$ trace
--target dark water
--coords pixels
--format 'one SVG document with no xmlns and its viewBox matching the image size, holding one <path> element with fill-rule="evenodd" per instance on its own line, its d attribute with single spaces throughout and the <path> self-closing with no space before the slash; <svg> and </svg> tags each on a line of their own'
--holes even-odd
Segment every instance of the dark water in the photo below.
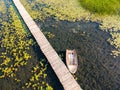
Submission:
<svg viewBox="0 0 120 90">
<path fill-rule="evenodd" d="M 44 60 L 45 62 L 43 63 L 48 65 L 46 72 L 47 76 L 47 77 L 45 81 L 51 85 L 54 89 L 55 90 L 63 90 L 63 88 L 60 82 L 52 68 L 48 62 L 46 58 L 40 49 L 38 45 L 34 45 L 36 46 L 33 46 L 33 50 L 35 54 L 36 52 L 36 56 L 38 59 L 39 60 L 45 59 Z M 34 39 L 33 36 L 32 38 Z"/>
<path fill-rule="evenodd" d="M 51 44 L 58 53 L 62 55 L 63 60 L 65 63 L 65 50 L 68 49 L 76 49 L 78 55 L 79 63 L 78 70 L 76 73 L 76 77 L 78 78 L 78 82 L 84 90 L 118 90 L 118 89 L 120 85 L 119 79 L 120 80 L 119 74 L 120 76 L 120 69 L 119 67 L 120 63 L 116 63 L 120 61 L 120 57 L 114 58 L 110 54 L 114 47 L 110 45 L 110 44 L 107 40 L 112 37 L 111 36 L 108 32 L 105 32 L 99 29 L 99 23 L 93 22 L 80 21 L 76 22 L 61 21 L 57 21 L 53 18 L 52 17 L 47 19 L 44 22 L 36 21 L 40 27 L 41 27 L 43 32 L 50 32 L 56 36 L 53 38 L 48 38 Z M 55 89 L 58 90 L 60 89 Z"/>
<path fill-rule="evenodd" d="M 0 24 L 0 28 L 2 25 L 3 24 Z"/>
</svg>

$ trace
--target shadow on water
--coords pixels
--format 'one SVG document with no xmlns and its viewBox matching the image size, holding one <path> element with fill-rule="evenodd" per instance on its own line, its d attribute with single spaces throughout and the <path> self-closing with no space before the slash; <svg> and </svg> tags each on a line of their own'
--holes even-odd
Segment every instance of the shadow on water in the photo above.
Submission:
<svg viewBox="0 0 120 90">
<path fill-rule="evenodd" d="M 34 45 L 32 46 L 34 47 L 32 47 L 34 51 L 35 53 L 36 51 L 35 55 L 36 53 L 35 57 L 36 55 L 35 59 L 40 60 L 44 60 L 44 64 L 46 65 L 47 63 L 47 68 L 46 72 L 47 76 L 46 81 L 48 83 L 50 83 L 48 84 L 52 86 L 54 90 L 63 90 L 63 88 L 58 78 L 53 70 L 51 66 L 44 55 L 40 49 L 40 47 L 36 44 Z M 28 37 L 31 38 L 35 40 L 33 36 Z"/>
<path fill-rule="evenodd" d="M 55 90 L 64 90 L 60 82 L 55 73 L 50 65 L 51 64 L 48 64 L 48 68 L 47 72 L 48 76 L 48 79 L 47 79 L 50 84 L 53 88 Z"/>
<path fill-rule="evenodd" d="M 57 52 L 60 57 L 66 66 L 66 51 L 59 51 Z"/>
<path fill-rule="evenodd" d="M 120 84 L 118 81 L 119 71 L 119 64 L 115 64 L 115 60 L 116 61 L 118 61 L 120 58 L 113 58 L 110 54 L 114 47 L 110 45 L 110 44 L 107 40 L 112 37 L 111 36 L 108 32 L 103 31 L 99 29 L 99 23 L 93 22 L 79 21 L 75 22 L 61 21 L 56 21 L 54 18 L 50 17 L 43 22 L 39 21 L 36 21 L 40 27 L 41 27 L 43 32 L 49 32 L 55 35 L 56 36 L 52 38 L 48 38 L 46 34 L 46 36 L 53 47 L 58 53 L 58 54 L 62 55 L 63 61 L 65 64 L 65 50 L 68 49 L 76 49 L 78 56 L 78 60 L 79 64 L 77 73 L 76 74 L 77 79 L 78 77 L 78 82 L 81 86 L 83 89 L 88 90 L 96 90 L 94 89 L 101 90 L 118 89 Z M 114 69 L 111 68 L 114 67 L 115 67 Z M 113 65 L 116 65 L 116 67 L 115 66 Z"/>
</svg>

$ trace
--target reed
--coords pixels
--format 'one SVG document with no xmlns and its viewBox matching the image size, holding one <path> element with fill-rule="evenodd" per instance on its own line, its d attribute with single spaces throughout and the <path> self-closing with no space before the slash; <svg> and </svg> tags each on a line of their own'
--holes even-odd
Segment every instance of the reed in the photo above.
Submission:
<svg viewBox="0 0 120 90">
<path fill-rule="evenodd" d="M 97 13 L 103 15 L 110 14 L 114 15 L 112 14 L 120 14 L 120 1 L 118 0 L 79 0 L 80 4 L 86 9 L 93 13 Z"/>
</svg>

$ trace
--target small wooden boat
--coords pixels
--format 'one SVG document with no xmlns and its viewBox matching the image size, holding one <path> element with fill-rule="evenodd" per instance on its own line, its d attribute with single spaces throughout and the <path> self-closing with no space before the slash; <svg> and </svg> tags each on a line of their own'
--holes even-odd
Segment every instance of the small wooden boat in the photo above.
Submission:
<svg viewBox="0 0 120 90">
<path fill-rule="evenodd" d="M 66 63 L 68 68 L 70 72 L 74 74 L 77 70 L 78 65 L 77 54 L 75 50 L 66 50 Z"/>
</svg>

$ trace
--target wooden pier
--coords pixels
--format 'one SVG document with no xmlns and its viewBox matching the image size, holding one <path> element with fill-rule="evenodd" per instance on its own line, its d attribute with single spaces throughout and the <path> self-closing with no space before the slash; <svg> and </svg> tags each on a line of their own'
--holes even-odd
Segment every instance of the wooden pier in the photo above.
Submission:
<svg viewBox="0 0 120 90">
<path fill-rule="evenodd" d="M 14 3 L 19 12 L 23 19 L 30 31 L 32 35 L 33 35 L 41 50 L 43 52 L 47 59 L 50 64 L 51 65 L 59 80 L 63 86 L 65 90 L 82 90 L 81 88 L 74 78 L 68 70 L 67 68 L 60 58 L 56 52 L 50 44 L 49 42 L 41 31 L 40 29 L 33 20 L 29 14 L 25 9 L 24 7 L 19 0 L 13 0 Z"/>
</svg>

